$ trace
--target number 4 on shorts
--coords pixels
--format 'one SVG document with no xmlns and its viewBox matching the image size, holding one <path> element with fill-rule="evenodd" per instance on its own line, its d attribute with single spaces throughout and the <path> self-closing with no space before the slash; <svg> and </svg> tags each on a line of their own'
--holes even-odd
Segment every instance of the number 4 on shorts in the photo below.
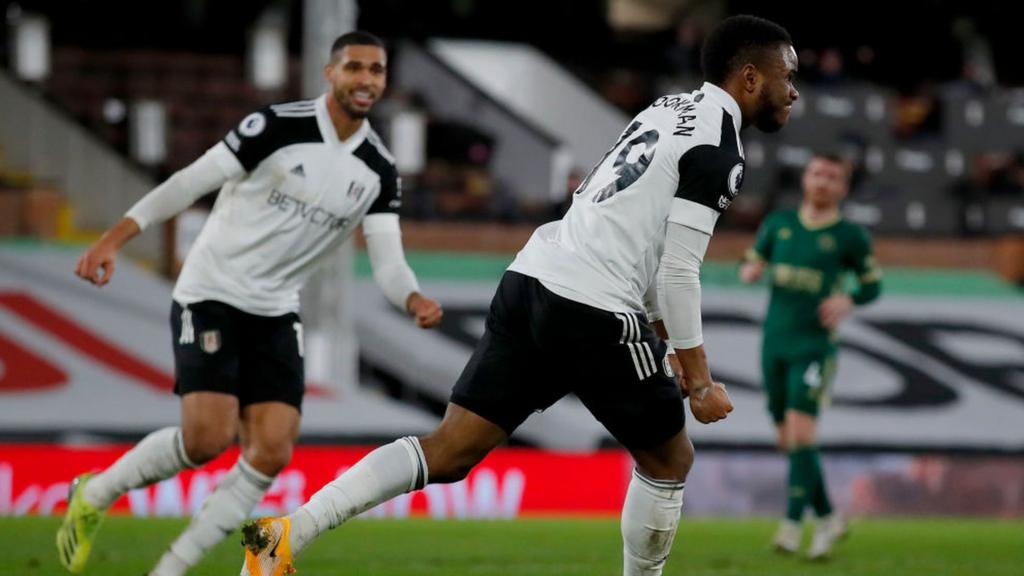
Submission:
<svg viewBox="0 0 1024 576">
<path fill-rule="evenodd" d="M 803 376 L 803 381 L 808 387 L 815 388 L 821 385 L 822 381 L 821 364 L 818 362 L 811 362 L 808 366 Z"/>
</svg>

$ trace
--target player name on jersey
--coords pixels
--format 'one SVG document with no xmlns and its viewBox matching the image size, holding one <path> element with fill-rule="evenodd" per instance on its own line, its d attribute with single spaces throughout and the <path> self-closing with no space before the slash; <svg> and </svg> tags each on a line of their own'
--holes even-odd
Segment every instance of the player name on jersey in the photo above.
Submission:
<svg viewBox="0 0 1024 576">
<path fill-rule="evenodd" d="M 508 269 L 537 278 L 556 294 L 609 312 L 644 313 L 643 297 L 654 278 L 664 250 L 666 224 L 678 224 L 711 235 L 720 214 L 730 206 L 742 186 L 744 160 L 742 144 L 739 139 L 741 112 L 734 98 L 717 86 L 706 82 L 697 92 L 661 97 L 635 118 L 574 193 L 572 205 L 562 220 L 539 227 Z"/>
</svg>

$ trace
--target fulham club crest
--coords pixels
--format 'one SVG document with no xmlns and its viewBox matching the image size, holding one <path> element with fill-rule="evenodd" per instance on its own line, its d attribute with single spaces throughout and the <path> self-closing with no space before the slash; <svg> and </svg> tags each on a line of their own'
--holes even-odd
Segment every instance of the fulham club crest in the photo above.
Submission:
<svg viewBox="0 0 1024 576">
<path fill-rule="evenodd" d="M 209 354 L 214 354 L 221 348 L 221 334 L 219 330 L 209 330 L 200 333 L 199 343 L 202 350 Z"/>
</svg>

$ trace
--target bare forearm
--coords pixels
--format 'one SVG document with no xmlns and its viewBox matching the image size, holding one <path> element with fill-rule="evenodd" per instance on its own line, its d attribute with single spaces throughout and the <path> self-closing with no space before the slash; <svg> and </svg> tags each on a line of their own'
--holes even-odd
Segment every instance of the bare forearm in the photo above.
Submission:
<svg viewBox="0 0 1024 576">
<path fill-rule="evenodd" d="M 703 344 L 696 347 L 687 349 L 675 349 L 676 356 L 679 361 L 687 380 L 687 385 L 691 393 L 699 389 L 712 384 L 712 381 Z"/>
<path fill-rule="evenodd" d="M 105 232 L 98 241 L 91 245 L 82 255 L 76 264 L 75 274 L 97 286 L 104 286 L 110 279 L 114 270 L 118 252 L 122 246 L 132 238 L 140 233 L 141 229 L 137 222 L 129 217 L 124 217 L 116 224 Z"/>
<path fill-rule="evenodd" d="M 123 217 L 119 222 L 107 230 L 100 238 L 100 242 L 107 244 L 115 249 L 119 249 L 130 240 L 139 234 L 141 230 L 137 222 L 129 217 Z"/>
</svg>

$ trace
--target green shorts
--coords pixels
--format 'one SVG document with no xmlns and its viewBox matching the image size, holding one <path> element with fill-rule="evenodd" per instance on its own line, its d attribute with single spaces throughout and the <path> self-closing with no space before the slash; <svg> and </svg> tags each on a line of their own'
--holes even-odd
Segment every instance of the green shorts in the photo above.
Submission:
<svg viewBox="0 0 1024 576">
<path fill-rule="evenodd" d="M 775 423 L 781 423 L 784 419 L 787 410 L 795 410 L 816 417 L 820 408 L 827 405 L 829 401 L 829 392 L 836 367 L 836 353 L 832 351 L 818 354 L 788 358 L 767 350 L 762 350 L 762 369 L 764 385 L 767 397 L 767 407 Z"/>
</svg>

